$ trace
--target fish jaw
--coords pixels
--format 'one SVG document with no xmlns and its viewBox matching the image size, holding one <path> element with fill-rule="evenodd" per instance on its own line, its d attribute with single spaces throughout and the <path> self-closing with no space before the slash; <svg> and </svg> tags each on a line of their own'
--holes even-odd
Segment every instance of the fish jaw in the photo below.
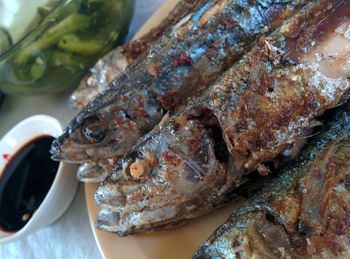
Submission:
<svg viewBox="0 0 350 259">
<path fill-rule="evenodd" d="M 101 182 L 107 176 L 107 172 L 99 164 L 95 163 L 86 163 L 81 165 L 80 165 L 77 172 L 77 177 L 80 182 L 91 183 Z"/>
<path fill-rule="evenodd" d="M 85 163 L 79 166 L 77 173 L 77 177 L 80 182 L 95 183 L 99 183 L 103 181 L 106 177 L 109 171 L 118 164 L 120 157 L 116 157 L 112 159 L 105 159 L 97 162 Z"/>
</svg>

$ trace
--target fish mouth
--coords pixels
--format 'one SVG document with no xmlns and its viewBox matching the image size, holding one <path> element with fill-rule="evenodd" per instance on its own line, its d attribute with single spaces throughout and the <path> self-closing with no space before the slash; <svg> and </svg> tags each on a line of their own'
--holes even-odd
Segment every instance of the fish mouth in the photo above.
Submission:
<svg viewBox="0 0 350 259">
<path fill-rule="evenodd" d="M 62 161 L 70 163 L 79 164 L 91 160 L 86 151 L 82 150 L 78 148 L 70 148 L 65 146 L 68 146 L 64 143 L 61 142 L 63 141 L 59 139 L 55 139 L 57 140 L 54 140 L 51 146 L 50 152 L 51 154 L 51 159 L 57 161 Z"/>
<path fill-rule="evenodd" d="M 57 139 L 55 139 L 52 143 L 50 151 L 51 156 L 51 160 L 52 159 L 56 161 L 61 161 L 62 159 L 62 154 L 63 154 L 62 150 L 62 146 L 59 140 Z"/>
</svg>

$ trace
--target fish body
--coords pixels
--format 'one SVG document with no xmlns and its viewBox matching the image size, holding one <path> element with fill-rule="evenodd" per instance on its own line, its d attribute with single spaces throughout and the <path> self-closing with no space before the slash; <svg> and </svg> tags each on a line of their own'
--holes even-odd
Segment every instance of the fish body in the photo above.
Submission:
<svg viewBox="0 0 350 259">
<path fill-rule="evenodd" d="M 215 231 L 207 241 L 195 253 L 194 258 L 350 258 L 350 227 L 349 223 L 350 203 L 350 167 L 349 163 L 350 149 L 350 105 L 346 104 L 342 107 L 337 108 L 335 112 L 327 114 L 327 121 L 321 130 L 310 142 L 295 161 L 281 168 L 271 177 L 257 187 L 255 183 L 247 183 L 242 189 L 255 189 L 255 194 L 246 201 L 240 208 L 236 209 L 227 221 Z"/>
<path fill-rule="evenodd" d="M 288 150 L 288 146 L 294 144 L 305 131 L 314 125 L 316 117 L 320 115 L 326 110 L 335 106 L 348 96 L 349 88 L 349 79 L 350 71 L 346 61 L 350 54 L 348 50 L 350 41 L 340 30 L 344 26 L 350 26 L 348 16 L 350 12 L 349 3 L 342 1 L 332 1 L 334 9 L 328 11 L 326 7 L 331 1 L 320 1 L 320 3 L 309 9 L 309 13 L 318 13 L 318 17 L 312 18 L 318 22 L 307 20 L 307 29 L 301 30 L 295 25 L 303 22 L 304 18 L 300 17 L 296 23 L 282 28 L 282 38 L 262 38 L 251 54 L 244 57 L 234 69 L 230 70 L 222 81 L 215 85 L 193 104 L 190 105 L 188 113 L 198 114 L 198 106 L 203 111 L 213 113 L 218 122 L 229 151 L 234 158 L 236 170 L 242 173 L 258 170 L 262 174 L 269 171 L 263 161 L 271 161 Z M 327 10 L 322 14 L 316 10 Z M 323 27 L 323 23 L 327 23 L 327 27 Z M 339 17 L 338 22 L 332 21 Z"/>
<path fill-rule="evenodd" d="M 327 110 L 336 106 L 347 98 L 350 87 L 350 72 L 344 65 L 350 56 L 350 41 L 341 29 L 350 25 L 350 3 L 343 1 L 328 1 L 322 0 L 312 2 L 284 24 L 269 37 L 262 37 L 255 48 L 247 54 L 235 65 L 222 75 L 220 79 L 196 98 L 188 103 L 187 107 L 174 116 L 166 116 L 159 125 L 136 144 L 96 191 L 95 199 L 101 209 L 97 222 L 99 228 L 122 235 L 165 229 L 207 213 L 227 203 L 233 190 L 248 180 L 246 175 L 255 170 L 264 176 L 270 172 L 269 163 L 289 154 L 294 145 L 305 137 L 305 133 L 319 124 L 314 121 Z"/>
<path fill-rule="evenodd" d="M 197 11 L 189 14 L 178 22 L 151 47 L 145 57 L 139 59 L 130 66 L 101 93 L 83 109 L 69 125 L 63 135 L 54 142 L 52 150 L 53 158 L 59 160 L 76 163 L 96 161 L 100 159 L 125 155 L 140 137 L 148 133 L 161 119 L 166 112 L 173 109 L 182 102 L 186 103 L 188 97 L 206 88 L 226 69 L 250 49 L 258 36 L 275 28 L 309 1 L 303 0 L 278 0 L 274 1 L 266 0 L 253 1 L 247 0 L 240 1 L 232 0 L 209 0 Z"/>
<path fill-rule="evenodd" d="M 84 78 L 77 89 L 74 92 L 71 97 L 71 105 L 75 108 L 82 108 L 100 92 L 101 92 L 120 74 L 125 71 L 126 67 L 132 63 L 149 49 L 152 44 L 170 28 L 182 19 L 186 15 L 198 9 L 207 0 L 185 0 L 179 2 L 171 12 L 160 24 L 138 39 L 134 40 L 127 44 L 117 48 L 101 58 Z"/>
<path fill-rule="evenodd" d="M 118 158 L 110 159 L 106 159 L 93 163 L 86 163 L 82 164 L 78 167 L 77 174 L 77 179 L 81 182 L 93 183 L 97 183 L 103 181 L 107 175 L 112 169 L 113 167 L 117 165 L 120 157 L 116 157 Z"/>
</svg>

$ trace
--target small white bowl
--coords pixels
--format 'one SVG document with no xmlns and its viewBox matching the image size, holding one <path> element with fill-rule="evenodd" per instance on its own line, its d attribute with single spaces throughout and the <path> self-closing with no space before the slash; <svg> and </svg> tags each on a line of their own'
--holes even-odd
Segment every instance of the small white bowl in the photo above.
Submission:
<svg viewBox="0 0 350 259">
<path fill-rule="evenodd" d="M 77 166 L 72 164 L 60 163 L 54 181 L 42 203 L 25 226 L 16 232 L 11 233 L 2 231 L 0 229 L 0 243 L 3 243 L 15 240 L 23 237 L 53 223 L 55 221 L 66 211 L 73 199 L 77 190 L 78 182 L 76 178 L 76 174 Z M 3 157 L 3 154 L 8 154 L 10 158 L 17 153 L 22 147 L 35 138 L 45 135 L 55 137 L 55 138 L 62 134 L 63 130 L 59 122 L 55 118 L 45 115 L 35 115 L 24 120 L 11 129 L 0 141 L 0 182 L 1 180 L 1 176 L 9 160 Z"/>
</svg>

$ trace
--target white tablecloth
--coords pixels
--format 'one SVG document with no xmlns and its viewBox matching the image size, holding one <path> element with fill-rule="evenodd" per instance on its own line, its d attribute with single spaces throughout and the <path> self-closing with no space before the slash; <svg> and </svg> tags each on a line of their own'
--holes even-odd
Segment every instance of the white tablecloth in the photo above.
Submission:
<svg viewBox="0 0 350 259">
<path fill-rule="evenodd" d="M 24 258 L 27 259 L 36 258 L 43 258 L 47 259 L 56 258 L 72 258 L 76 259 L 83 258 L 101 258 L 91 230 L 86 209 L 83 185 L 80 185 L 77 195 L 67 212 L 54 224 L 20 240 L 11 243 L 0 245 L 0 259 Z M 56 103 L 66 105 L 68 98 L 68 94 L 48 97 L 24 97 L 18 98 L 8 97 L 0 111 L 0 137 L 11 127 L 20 120 L 34 113 L 39 113 L 27 108 L 31 105 L 42 104 L 41 111 L 48 114 L 53 113 L 56 108 L 52 106 L 48 100 L 52 100 Z M 134 16 L 131 24 L 128 38 L 130 39 L 135 32 L 140 28 L 147 19 L 165 0 L 136 0 Z M 61 118 L 57 114 L 56 116 L 60 119 L 63 124 L 67 123 L 66 117 Z"/>
</svg>

